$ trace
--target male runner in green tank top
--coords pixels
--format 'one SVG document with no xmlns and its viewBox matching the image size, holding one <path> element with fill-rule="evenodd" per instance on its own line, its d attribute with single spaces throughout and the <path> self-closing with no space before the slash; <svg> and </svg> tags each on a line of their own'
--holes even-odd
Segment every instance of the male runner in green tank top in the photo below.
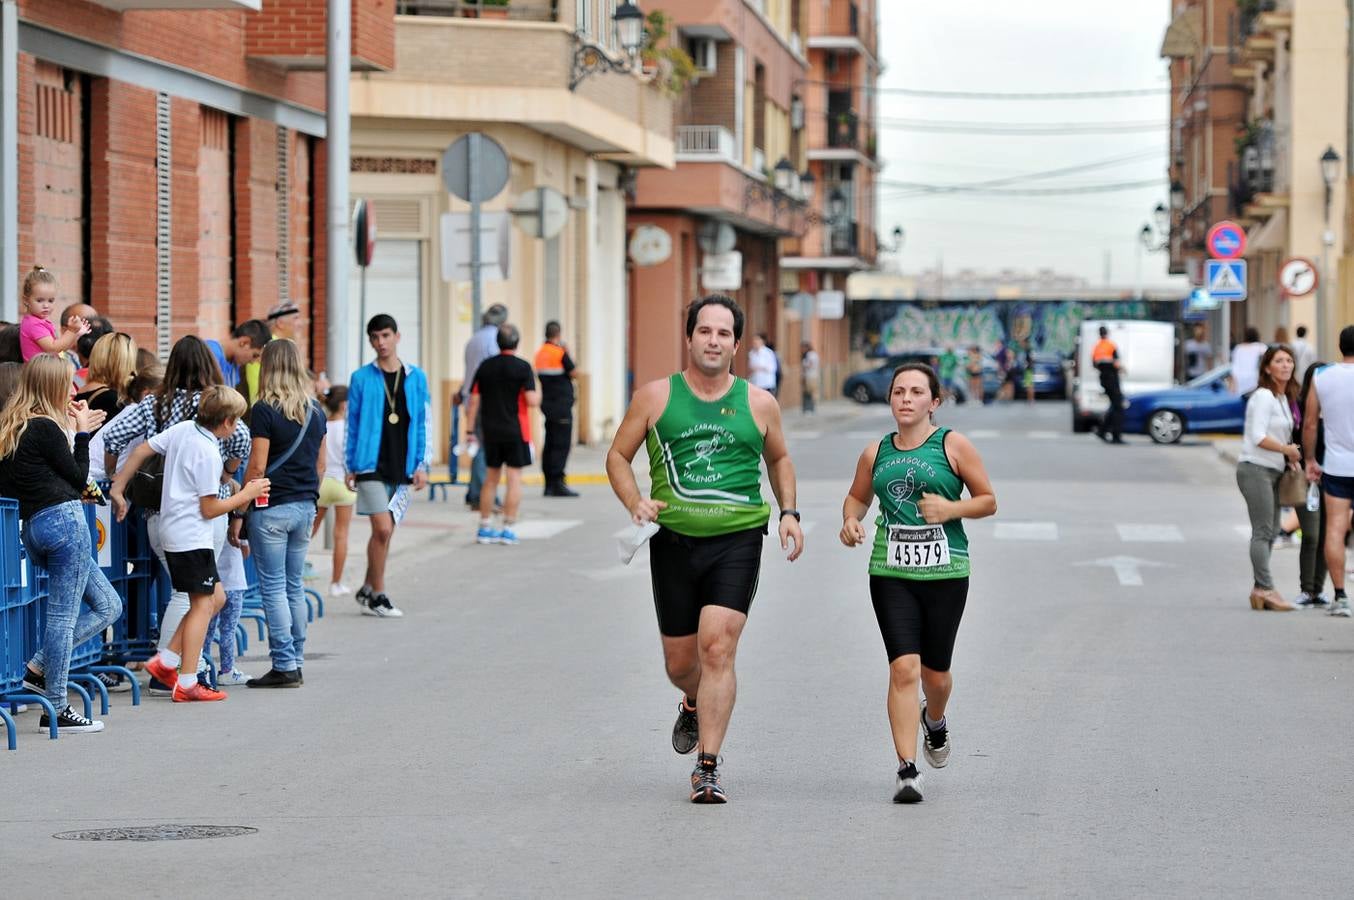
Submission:
<svg viewBox="0 0 1354 900">
<path fill-rule="evenodd" d="M 730 368 L 742 336 L 745 315 L 731 298 L 714 295 L 695 301 L 687 310 L 688 366 L 681 372 L 638 389 L 607 455 L 607 472 L 614 491 L 637 524 L 655 521 L 662 527 L 651 541 L 651 567 L 655 603 L 669 681 L 684 692 L 673 733 L 673 749 L 682 754 L 701 749 L 692 776 L 692 803 L 726 803 L 716 767 L 737 692 L 733 659 L 758 582 L 762 544 L 771 511 L 761 494 L 760 461 L 764 459 L 779 509 L 778 537 L 791 562 L 800 556 L 804 541 L 797 510 L 795 475 L 783 435 L 779 407 L 773 395 L 731 374 Z M 642 443 L 647 445 L 651 472 L 651 498 L 642 496 L 630 464 Z"/>
</svg>

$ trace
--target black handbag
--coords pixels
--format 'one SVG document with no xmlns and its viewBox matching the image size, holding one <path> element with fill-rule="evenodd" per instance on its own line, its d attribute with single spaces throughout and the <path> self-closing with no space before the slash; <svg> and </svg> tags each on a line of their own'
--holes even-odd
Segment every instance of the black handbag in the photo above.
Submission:
<svg viewBox="0 0 1354 900">
<path fill-rule="evenodd" d="M 160 512 L 164 480 L 164 457 L 158 453 L 153 455 L 136 472 L 126 488 L 126 496 L 131 503 L 144 510 L 156 512 Z M 157 408 L 155 416 L 156 434 L 162 430 Z M 189 419 L 196 415 L 196 409 L 190 412 Z"/>
</svg>

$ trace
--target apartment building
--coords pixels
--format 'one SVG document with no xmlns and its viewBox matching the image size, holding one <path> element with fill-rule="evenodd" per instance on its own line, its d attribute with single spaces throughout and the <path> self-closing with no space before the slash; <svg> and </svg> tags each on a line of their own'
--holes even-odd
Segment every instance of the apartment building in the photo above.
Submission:
<svg viewBox="0 0 1354 900">
<path fill-rule="evenodd" d="M 807 143 L 795 120 L 808 69 L 804 40 L 809 3 L 802 0 L 686 0 L 662 5 L 673 21 L 674 36 L 697 62 L 697 76 L 677 101 L 675 111 L 676 168 L 640 170 L 628 221 L 637 244 L 630 271 L 630 328 L 628 354 L 635 386 L 669 374 L 685 365 L 684 308 L 696 296 L 718 290 L 732 295 L 747 312 L 746 335 L 766 332 L 787 364 L 785 382 L 797 392 L 797 380 L 788 367 L 798 361 L 797 330 L 789 327 L 784 298 L 779 241 L 806 233 L 810 217 L 810 193 L 802 176 L 807 172 Z M 735 368 L 745 373 L 744 359 Z"/>
<path fill-rule="evenodd" d="M 849 374 L 850 320 L 846 303 L 846 280 L 853 272 L 875 269 L 879 250 L 876 226 L 876 184 L 878 172 L 876 83 L 881 70 L 878 45 L 878 5 L 875 0 L 817 0 L 808 4 L 807 75 L 797 95 L 802 106 L 802 122 L 795 122 L 806 153 L 811 184 L 816 185 L 815 210 L 807 230 L 782 242 L 782 290 L 791 300 L 787 307 L 793 311 L 786 347 L 797 348 L 801 339 L 811 341 L 821 356 L 823 372 L 818 390 L 825 396 L 838 396 L 842 380 Z M 800 384 L 797 374 L 787 395 L 797 393 Z M 786 362 L 797 371 L 798 354 Z"/>
<path fill-rule="evenodd" d="M 351 82 L 352 138 L 351 194 L 371 202 L 380 236 L 372 266 L 366 271 L 366 316 L 379 309 L 395 315 L 403 332 L 402 355 L 428 370 L 434 396 L 434 433 L 442 434 L 434 453 L 441 458 L 448 444 L 450 397 L 463 381 L 463 346 L 473 331 L 472 290 L 466 271 L 448 271 L 443 250 L 470 207 L 446 190 L 442 154 L 457 139 L 473 131 L 489 136 L 505 150 L 509 163 L 507 186 L 482 209 L 499 223 L 490 239 L 506 262 L 487 273 L 481 304 L 504 303 L 523 334 L 522 353 L 530 353 L 541 340 L 546 321 L 557 320 L 579 368 L 578 440 L 606 440 L 618 424 L 628 401 L 627 361 L 626 200 L 639 171 L 674 166 L 673 99 L 642 65 L 630 67 L 613 23 L 615 0 L 511 0 L 507 3 L 449 0 L 396 0 L 393 71 L 356 74 Z M 505 215 L 519 198 L 539 188 L 552 188 L 567 200 L 568 220 L 560 233 L 543 239 L 512 223 L 522 218 Z M 370 357 L 361 340 L 361 272 L 352 273 L 351 346 Z"/>
<path fill-rule="evenodd" d="M 0 106 L 15 110 L 18 139 L 0 153 L 0 167 L 12 168 L 18 191 L 3 198 L 4 318 L 17 315 L 16 284 L 34 263 L 50 268 L 60 279 L 59 305 L 88 301 L 146 347 L 164 352 L 182 334 L 224 337 L 233 322 L 260 315 L 284 299 L 296 303 L 305 319 L 303 346 L 317 367 L 324 365 L 324 0 L 16 0 L 0 5 L 0 27 L 14 30 L 16 79 L 5 80 Z M 381 69 L 394 63 L 391 0 L 353 0 L 352 57 L 355 69 Z"/>
<path fill-rule="evenodd" d="M 1323 357 L 1335 351 L 1335 336 L 1354 311 L 1347 298 L 1346 211 L 1349 105 L 1349 40 L 1347 4 L 1339 0 L 1217 0 L 1173 4 L 1174 17 L 1161 51 L 1172 60 L 1172 175 L 1183 189 L 1183 204 L 1177 211 L 1179 233 L 1172 240 L 1172 271 L 1184 270 L 1201 280 L 1198 268 L 1206 254 L 1202 242 L 1211 224 L 1228 217 L 1247 227 L 1248 300 L 1227 305 L 1232 340 L 1251 324 L 1268 340 L 1279 326 L 1312 328 Z M 1303 296 L 1287 296 L 1278 277 L 1284 262 L 1295 257 L 1309 259 L 1318 269 L 1318 289 Z"/>
</svg>

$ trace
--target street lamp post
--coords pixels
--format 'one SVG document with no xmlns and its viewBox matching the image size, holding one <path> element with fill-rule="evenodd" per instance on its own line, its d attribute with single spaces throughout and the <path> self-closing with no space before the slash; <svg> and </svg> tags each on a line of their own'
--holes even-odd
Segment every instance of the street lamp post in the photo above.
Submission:
<svg viewBox="0 0 1354 900">
<path fill-rule="evenodd" d="M 615 10 L 612 19 L 616 40 L 624 53 L 624 59 L 614 59 L 598 44 L 586 39 L 581 31 L 573 36 L 576 44 L 569 90 L 574 91 L 582 81 L 591 75 L 600 72 L 628 73 L 638 71 L 641 66 L 639 55 L 644 43 L 644 13 L 635 3 L 625 0 Z"/>
<path fill-rule="evenodd" d="M 1319 356 L 1322 349 L 1331 347 L 1328 337 L 1326 301 L 1330 268 L 1330 250 L 1334 243 L 1334 234 L 1330 227 L 1330 214 L 1334 187 L 1339 177 L 1341 158 L 1332 146 L 1328 146 L 1320 158 L 1321 173 L 1325 188 L 1324 199 L 1324 228 L 1322 236 L 1322 261 L 1317 283 L 1317 331 L 1316 340 Z"/>
</svg>

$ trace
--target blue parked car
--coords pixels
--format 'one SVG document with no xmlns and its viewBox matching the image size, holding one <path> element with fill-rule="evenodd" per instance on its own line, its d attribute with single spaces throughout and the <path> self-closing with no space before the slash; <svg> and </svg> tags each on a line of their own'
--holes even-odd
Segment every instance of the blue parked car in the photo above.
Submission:
<svg viewBox="0 0 1354 900">
<path fill-rule="evenodd" d="M 1126 398 L 1123 430 L 1128 433 L 1145 433 L 1157 444 L 1177 443 L 1184 434 L 1203 432 L 1240 433 L 1244 430 L 1245 398 L 1234 395 L 1228 389 L 1229 365 L 1214 369 L 1178 387 L 1136 394 Z"/>
<path fill-rule="evenodd" d="M 892 374 L 899 365 L 911 362 L 921 362 L 929 364 L 943 352 L 938 349 L 914 351 L 890 356 L 875 368 L 851 374 L 843 383 L 843 395 L 859 403 L 887 402 L 887 393 Z M 994 399 L 1001 385 L 995 360 L 984 354 L 983 361 L 983 380 L 984 400 Z M 958 396 L 959 403 L 967 400 L 967 379 L 964 373 L 967 362 L 967 354 L 960 354 L 960 375 L 964 389 Z M 1038 380 L 1036 375 L 1036 390 Z"/>
</svg>

